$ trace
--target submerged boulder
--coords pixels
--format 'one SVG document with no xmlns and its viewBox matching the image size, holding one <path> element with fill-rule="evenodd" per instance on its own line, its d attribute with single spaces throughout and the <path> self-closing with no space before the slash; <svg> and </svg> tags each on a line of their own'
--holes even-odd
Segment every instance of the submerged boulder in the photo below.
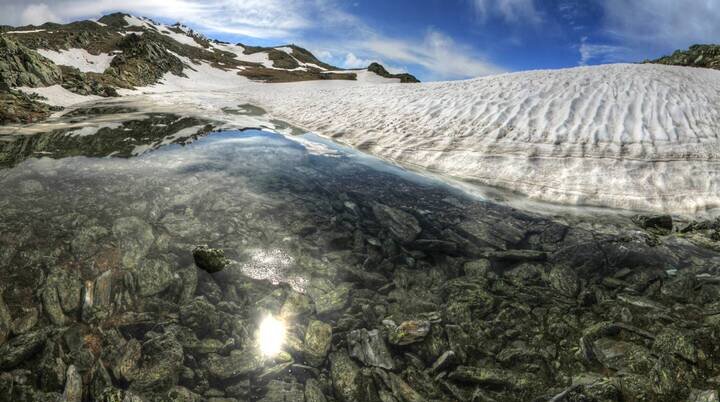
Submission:
<svg viewBox="0 0 720 402">
<path fill-rule="evenodd" d="M 206 245 L 199 245 L 193 249 L 193 257 L 196 265 L 201 269 L 211 274 L 219 272 L 226 268 L 230 261 L 226 258 L 223 250 L 210 248 Z"/>
<path fill-rule="evenodd" d="M 369 331 L 365 329 L 353 330 L 347 334 L 347 339 L 350 356 L 359 360 L 367 366 L 374 366 L 392 370 L 395 366 L 391 355 L 384 340 L 377 329 Z"/>
<path fill-rule="evenodd" d="M 12 339 L 0 348 L 0 370 L 8 370 L 18 366 L 26 360 L 39 352 L 42 349 L 49 331 L 43 330 L 39 330 L 16 337 Z"/>
<path fill-rule="evenodd" d="M 330 355 L 330 373 L 335 393 L 339 400 L 344 402 L 365 401 L 378 401 L 377 391 L 371 379 L 365 377 L 359 368 L 345 352 L 336 352 Z"/>
<path fill-rule="evenodd" d="M 332 335 L 332 327 L 329 325 L 321 321 L 314 320 L 309 323 L 305 333 L 304 350 L 304 356 L 306 361 L 312 366 L 318 367 L 322 365 L 329 350 L 331 345 Z"/>
<path fill-rule="evenodd" d="M 656 230 L 670 232 L 673 228 L 673 218 L 669 215 L 655 215 L 651 216 L 643 215 L 635 215 L 632 219 L 636 224 L 644 229 L 649 230 Z"/>
<path fill-rule="evenodd" d="M 402 242 L 406 243 L 414 241 L 421 232 L 420 224 L 414 216 L 397 208 L 393 208 L 383 204 L 375 203 L 372 208 L 374 214 L 380 223 L 385 226 L 393 237 Z"/>
<path fill-rule="evenodd" d="M 430 331 L 431 327 L 431 323 L 429 321 L 421 320 L 412 320 L 403 322 L 398 326 L 394 326 L 390 325 L 389 340 L 391 344 L 402 346 L 418 342 L 424 339 Z"/>
</svg>

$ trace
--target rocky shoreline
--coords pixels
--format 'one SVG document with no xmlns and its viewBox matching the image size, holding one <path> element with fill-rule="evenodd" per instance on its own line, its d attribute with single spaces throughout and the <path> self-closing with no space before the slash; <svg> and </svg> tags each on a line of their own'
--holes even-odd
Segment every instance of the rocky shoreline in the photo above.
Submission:
<svg viewBox="0 0 720 402">
<path fill-rule="evenodd" d="M 263 187 L 279 200 L 296 199 L 293 210 L 284 202 L 263 201 L 264 213 L 259 221 L 227 204 L 244 193 L 208 189 L 207 196 L 195 199 L 187 181 L 166 182 L 161 177 L 142 179 L 152 193 L 155 180 L 186 201 L 179 211 L 157 199 L 148 205 L 136 202 L 120 208 L 108 205 L 102 222 L 93 217 L 85 189 L 53 203 L 78 205 L 84 213 L 67 215 L 40 197 L 33 208 L 21 210 L 13 205 L 49 184 L 24 176 L 4 183 L 16 192 L 1 199 L 0 274 L 4 278 L 0 317 L 0 401 L 343 401 L 717 401 L 720 382 L 720 290 L 718 221 L 678 224 L 669 217 L 642 217 L 617 225 L 582 217 L 567 223 L 479 201 L 368 168 L 333 169 L 325 159 L 312 157 L 299 173 L 255 176 L 249 188 Z M 248 270 L 269 261 L 284 267 L 285 256 L 270 254 L 249 258 L 250 246 L 239 239 L 265 237 L 292 246 L 293 269 L 310 273 L 306 280 L 260 279 Z M 279 352 L 271 357 L 261 354 L 259 328 L 268 315 L 284 323 L 286 335 Z M 270 222 L 283 229 L 277 234 L 266 228 Z M 116 193 L 106 185 L 108 201 Z M 301 185 L 297 174 L 313 184 Z"/>
</svg>

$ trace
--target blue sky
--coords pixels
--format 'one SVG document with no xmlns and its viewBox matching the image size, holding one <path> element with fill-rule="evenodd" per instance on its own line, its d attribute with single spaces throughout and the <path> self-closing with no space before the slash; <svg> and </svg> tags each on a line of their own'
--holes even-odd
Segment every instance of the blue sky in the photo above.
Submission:
<svg viewBox="0 0 720 402">
<path fill-rule="evenodd" d="M 423 80 L 459 79 L 505 72 L 618 62 L 633 62 L 660 56 L 695 43 L 720 43 L 720 0 L 344 0 L 0 0 L 4 12 L 0 19 L 0 23 L 16 25 L 48 21 L 64 22 L 86 18 L 94 18 L 111 11 L 123 11 L 167 22 L 180 21 L 213 38 L 250 44 L 271 45 L 294 43 L 308 48 L 325 61 L 343 67 L 364 67 L 372 61 L 379 61 L 393 70 L 407 70 Z"/>
</svg>

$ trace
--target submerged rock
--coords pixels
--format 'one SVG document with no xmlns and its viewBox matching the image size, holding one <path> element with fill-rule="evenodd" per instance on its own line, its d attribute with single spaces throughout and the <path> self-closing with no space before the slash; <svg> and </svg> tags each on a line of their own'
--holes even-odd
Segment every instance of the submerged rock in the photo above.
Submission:
<svg viewBox="0 0 720 402">
<path fill-rule="evenodd" d="M 402 346 L 422 341 L 429 332 L 431 328 L 431 324 L 429 321 L 421 320 L 412 320 L 403 322 L 398 326 L 391 326 L 388 337 L 390 343 L 396 345 Z"/>
<path fill-rule="evenodd" d="M 38 330 L 14 338 L 0 347 L 0 370 L 8 370 L 16 367 L 39 352 L 42 348 L 48 334 L 48 330 Z"/>
<path fill-rule="evenodd" d="M 317 315 L 321 317 L 325 317 L 335 315 L 339 311 L 346 307 L 348 303 L 350 291 L 352 288 L 352 283 L 342 283 L 335 285 L 328 281 L 319 281 L 310 285 L 308 292 L 314 303 Z"/>
<path fill-rule="evenodd" d="M 152 296 L 161 293 L 170 287 L 178 278 L 174 275 L 172 266 L 165 258 L 155 258 L 151 259 L 143 259 L 134 269 L 135 278 L 140 296 Z"/>
<path fill-rule="evenodd" d="M 644 229 L 651 230 L 656 230 L 668 232 L 672 231 L 673 227 L 673 218 L 669 215 L 655 215 L 651 216 L 643 215 L 635 215 L 632 219 L 636 224 Z"/>
<path fill-rule="evenodd" d="M 405 243 L 411 242 L 416 239 L 422 230 L 419 223 L 415 217 L 407 212 L 378 203 L 373 204 L 373 213 L 380 223 L 387 228 L 392 235 L 398 240 Z"/>
<path fill-rule="evenodd" d="M 145 392 L 161 392 L 166 391 L 178 383 L 178 379 L 182 366 L 184 355 L 182 346 L 177 340 L 174 335 L 170 333 L 166 333 L 155 337 L 145 342 L 142 346 L 142 357 L 140 361 L 140 365 L 132 375 L 131 389 L 136 391 Z"/>
<path fill-rule="evenodd" d="M 210 354 L 203 362 L 204 367 L 212 377 L 221 380 L 227 380 L 233 378 L 242 377 L 258 371 L 262 369 L 263 365 L 262 359 L 256 351 L 248 350 L 234 350 L 226 357 L 215 354 Z"/>
<path fill-rule="evenodd" d="M 312 366 L 318 367 L 322 365 L 326 357 L 331 345 L 332 335 L 332 327 L 324 322 L 313 320 L 308 325 L 305 334 L 305 338 L 303 350 L 305 360 Z"/>
<path fill-rule="evenodd" d="M 378 399 L 377 392 L 372 381 L 364 376 L 361 372 L 359 368 L 345 352 L 341 351 L 330 354 L 330 374 L 335 392 L 341 402 L 348 402 L 365 401 L 372 402 Z"/>
<path fill-rule="evenodd" d="M 194 330 L 198 336 L 204 337 L 211 334 L 219 326 L 219 316 L 215 306 L 210 303 L 203 297 L 198 297 L 187 304 L 180 307 L 180 319 L 182 324 Z"/>
<path fill-rule="evenodd" d="M 394 369 L 395 365 L 391 355 L 386 345 L 384 340 L 377 329 L 369 331 L 365 329 L 353 330 L 347 334 L 347 339 L 349 354 L 363 363 L 368 366 L 374 366 L 384 368 L 390 370 Z"/>
<path fill-rule="evenodd" d="M 12 329 L 12 318 L 9 310 L 2 297 L 2 292 L 0 292 L 0 346 L 2 346 L 8 338 Z"/>
<path fill-rule="evenodd" d="M 147 255 L 155 240 L 155 236 L 151 226 L 146 222 L 139 218 L 134 216 L 118 218 L 114 223 L 112 229 L 112 233 L 118 241 L 118 245 L 122 251 L 122 263 L 125 268 L 133 268 Z"/>
<path fill-rule="evenodd" d="M 66 382 L 62 402 L 81 402 L 83 398 L 83 386 L 82 379 L 75 366 L 71 364 L 68 368 L 66 378 Z"/>
<path fill-rule="evenodd" d="M 717 390 L 706 390 L 702 391 L 698 390 L 693 390 L 688 398 L 687 402 L 720 402 L 720 397 Z"/>
<path fill-rule="evenodd" d="M 201 269 L 209 273 L 216 273 L 221 271 L 229 265 L 230 261 L 226 258 L 223 250 L 210 248 L 206 245 L 201 245 L 193 248 L 193 257 L 196 265 Z"/>
<path fill-rule="evenodd" d="M 258 401 L 260 402 L 305 402 L 304 390 L 302 386 L 296 382 L 286 382 L 275 380 L 273 380 L 268 383 L 267 388 L 268 390 L 265 396 Z"/>
<path fill-rule="evenodd" d="M 305 398 L 305 402 L 327 402 L 327 399 L 323 393 L 320 385 L 317 380 L 313 378 L 309 378 L 305 383 L 305 390 L 304 394 Z"/>
</svg>

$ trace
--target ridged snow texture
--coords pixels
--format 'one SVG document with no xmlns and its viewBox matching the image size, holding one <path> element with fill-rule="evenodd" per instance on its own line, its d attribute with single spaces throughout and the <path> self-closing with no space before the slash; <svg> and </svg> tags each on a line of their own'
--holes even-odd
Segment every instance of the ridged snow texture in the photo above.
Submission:
<svg viewBox="0 0 720 402">
<path fill-rule="evenodd" d="M 720 71 L 653 65 L 608 65 L 604 66 L 508 74 L 465 81 L 403 85 L 362 86 L 325 88 L 321 85 L 287 85 L 272 91 L 262 89 L 251 96 L 275 115 L 308 129 L 393 160 L 419 166 L 453 176 L 517 190 L 534 198 L 554 202 L 688 213 L 720 206 Z"/>
</svg>

